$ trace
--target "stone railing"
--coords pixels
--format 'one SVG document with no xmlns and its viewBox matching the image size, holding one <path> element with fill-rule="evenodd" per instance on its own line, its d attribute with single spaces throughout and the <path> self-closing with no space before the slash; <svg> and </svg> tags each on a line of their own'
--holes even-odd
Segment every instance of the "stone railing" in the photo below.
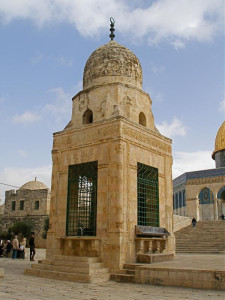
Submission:
<svg viewBox="0 0 225 300">
<path fill-rule="evenodd" d="M 143 254 L 152 254 L 164 253 L 166 249 L 167 243 L 167 238 L 158 238 L 156 237 L 148 238 L 139 237 L 135 239 L 136 247 L 136 255 Z"/>
<path fill-rule="evenodd" d="M 95 257 L 99 256 L 101 239 L 97 237 L 72 236 L 72 237 L 65 236 L 62 237 L 58 238 L 60 242 L 60 250 L 62 255 L 66 255 L 81 256 Z"/>
</svg>

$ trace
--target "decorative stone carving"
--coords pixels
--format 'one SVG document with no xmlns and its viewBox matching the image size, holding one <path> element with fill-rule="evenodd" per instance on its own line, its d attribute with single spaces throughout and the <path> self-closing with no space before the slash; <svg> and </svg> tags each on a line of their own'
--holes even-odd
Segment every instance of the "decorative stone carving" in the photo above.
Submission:
<svg viewBox="0 0 225 300">
<path fill-rule="evenodd" d="M 150 137 L 133 129 L 127 127 L 123 127 L 123 134 L 124 134 L 131 137 L 132 138 L 137 140 L 140 141 L 144 142 L 152 146 L 162 150 L 166 152 L 171 152 L 171 146 L 164 143 L 152 137 Z"/>
<path fill-rule="evenodd" d="M 142 69 L 140 63 L 138 59 L 132 51 L 114 41 L 110 41 L 110 42 L 94 51 L 91 55 L 87 61 L 85 66 L 83 80 L 83 84 L 84 88 L 88 87 L 93 86 L 93 79 L 109 76 L 119 76 L 123 77 L 123 81 L 127 79 L 127 83 L 131 83 L 141 88 L 142 86 Z"/>
</svg>

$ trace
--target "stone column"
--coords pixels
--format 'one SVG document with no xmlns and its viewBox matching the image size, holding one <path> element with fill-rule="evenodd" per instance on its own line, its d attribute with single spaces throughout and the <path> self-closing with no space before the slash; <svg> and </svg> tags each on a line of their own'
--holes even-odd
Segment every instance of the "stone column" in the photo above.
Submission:
<svg viewBox="0 0 225 300">
<path fill-rule="evenodd" d="M 218 220 L 218 203 L 217 194 L 214 194 L 214 220 Z"/>
<path fill-rule="evenodd" d="M 199 211 L 199 201 L 198 197 L 195 198 L 191 198 L 187 199 L 187 216 L 192 217 L 192 218 L 195 217 L 198 222 L 200 218 Z"/>
</svg>

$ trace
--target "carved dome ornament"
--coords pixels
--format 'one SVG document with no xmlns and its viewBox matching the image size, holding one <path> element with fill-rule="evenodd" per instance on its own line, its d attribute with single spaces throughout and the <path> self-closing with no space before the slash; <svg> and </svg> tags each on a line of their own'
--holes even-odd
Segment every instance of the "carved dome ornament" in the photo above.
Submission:
<svg viewBox="0 0 225 300">
<path fill-rule="evenodd" d="M 219 151 L 225 150 L 225 120 L 219 129 L 216 136 L 215 143 L 215 149 L 212 155 L 212 158 L 215 159 L 215 153 Z"/>
<path fill-rule="evenodd" d="M 90 56 L 87 61 L 84 69 L 83 80 L 83 88 L 85 89 L 90 87 L 107 83 L 120 82 L 133 85 L 141 89 L 142 89 L 142 68 L 140 63 L 137 57 L 132 51 L 116 42 L 113 40 L 95 50 Z"/>
</svg>

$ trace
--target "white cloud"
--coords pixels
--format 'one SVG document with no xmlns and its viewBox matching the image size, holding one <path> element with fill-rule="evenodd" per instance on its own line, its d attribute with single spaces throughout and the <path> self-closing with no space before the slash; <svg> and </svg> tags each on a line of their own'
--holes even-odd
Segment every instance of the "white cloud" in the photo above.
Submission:
<svg viewBox="0 0 225 300">
<path fill-rule="evenodd" d="M 174 40 L 176 41 L 172 41 L 171 44 L 173 45 L 176 50 L 185 48 L 185 43 L 183 41 L 179 40 Z"/>
<path fill-rule="evenodd" d="M 156 124 L 157 129 L 161 132 L 160 133 L 171 138 L 175 136 L 185 136 L 187 132 L 187 126 L 186 128 L 183 124 L 179 119 L 175 118 L 174 118 L 170 124 L 169 123 L 165 121 L 160 124 Z"/>
<path fill-rule="evenodd" d="M 32 168 L 17 168 L 7 167 L 0 171 L 0 183 L 3 183 L 11 185 L 18 187 L 20 187 L 24 184 L 29 181 L 33 181 L 37 176 L 37 180 L 42 182 L 47 185 L 47 187 L 51 188 L 51 174 L 52 166 L 50 165 L 45 165 L 47 166 L 43 166 Z M 14 189 L 18 189 L 17 188 L 4 185 L 0 184 L 0 199 L 4 201 L 5 197 L 5 191 Z"/>
<path fill-rule="evenodd" d="M 219 32 L 223 30 L 224 10 L 224 0 L 160 0 L 154 1 L 150 4 L 145 3 L 145 7 L 137 1 L 115 0 L 63 0 L 65 1 L 41 0 L 37 1 L 33 0 L 0 0 L 0 19 L 3 24 L 7 24 L 17 19 L 26 19 L 32 21 L 40 28 L 47 25 L 53 25 L 65 22 L 74 25 L 81 35 L 95 38 L 103 32 L 105 33 L 108 29 L 110 16 L 114 16 L 116 21 L 116 30 L 136 41 L 143 38 L 151 43 L 168 42 L 176 48 L 183 48 L 188 40 L 209 41 Z"/>
<path fill-rule="evenodd" d="M 72 95 L 70 94 L 65 92 L 63 88 L 59 87 L 51 89 L 46 92 L 54 96 L 54 97 L 52 102 L 50 102 L 44 106 L 41 113 L 46 115 L 47 113 L 50 122 L 54 121 L 54 125 L 55 124 L 61 125 L 64 121 L 64 125 L 70 120 L 72 108 L 72 99 L 71 101 Z"/>
<path fill-rule="evenodd" d="M 155 74 L 160 74 L 164 72 L 165 68 L 164 66 L 160 65 L 161 66 L 156 65 L 152 62 L 150 63 L 151 67 L 151 71 Z"/>
<path fill-rule="evenodd" d="M 173 178 L 175 178 L 186 172 L 215 168 L 215 161 L 213 160 L 211 156 L 212 152 L 208 151 L 199 151 L 195 152 L 177 152 L 173 153 L 173 169 L 172 167 Z"/>
<path fill-rule="evenodd" d="M 13 117 L 12 119 L 13 123 L 17 123 L 28 124 L 36 122 L 40 120 L 41 118 L 40 114 L 39 114 L 35 112 L 26 111 L 26 112 L 22 113 L 24 114 L 18 115 L 18 114 L 14 116 Z"/>
<path fill-rule="evenodd" d="M 220 102 L 220 111 L 224 112 L 225 114 L 225 98 L 224 100 Z"/>
<path fill-rule="evenodd" d="M 19 149 L 18 152 L 20 156 L 24 158 L 27 157 L 27 154 L 25 150 L 21 149 Z"/>
</svg>

